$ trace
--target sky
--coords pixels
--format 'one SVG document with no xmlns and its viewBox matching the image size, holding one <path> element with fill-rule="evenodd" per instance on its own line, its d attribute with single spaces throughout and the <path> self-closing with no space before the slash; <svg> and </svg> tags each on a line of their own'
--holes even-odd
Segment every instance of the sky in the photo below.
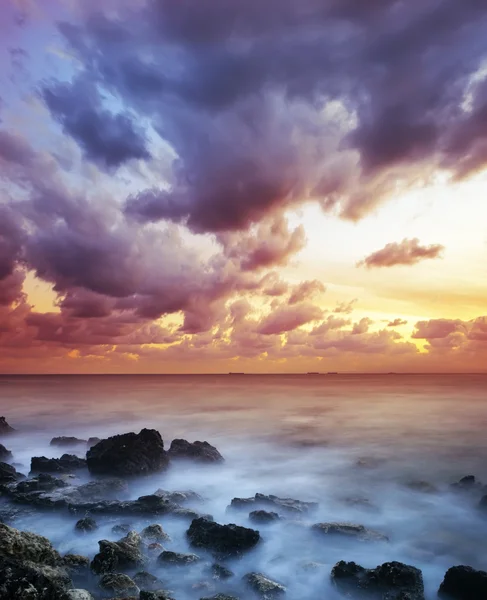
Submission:
<svg viewBox="0 0 487 600">
<path fill-rule="evenodd" d="M 128 373 L 311 372 L 487 372 L 487 7 L 484 0 L 425 0 L 419 3 L 393 0 L 45 0 L 3 0 L 0 6 L 0 373 Z"/>
</svg>

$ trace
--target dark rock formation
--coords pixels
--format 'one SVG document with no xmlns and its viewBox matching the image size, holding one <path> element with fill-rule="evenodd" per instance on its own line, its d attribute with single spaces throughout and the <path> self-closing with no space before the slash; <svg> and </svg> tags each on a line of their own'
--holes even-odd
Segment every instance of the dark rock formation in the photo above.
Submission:
<svg viewBox="0 0 487 600">
<path fill-rule="evenodd" d="M 115 593 L 120 597 L 125 597 L 136 594 L 139 594 L 140 590 L 132 579 L 126 575 L 121 573 L 106 573 L 101 578 L 98 585 L 104 590 Z"/>
<path fill-rule="evenodd" d="M 187 533 L 190 542 L 194 547 L 203 548 L 222 556 L 228 556 L 237 555 L 252 549 L 256 546 L 260 539 L 260 535 L 258 531 L 233 524 L 223 525 L 208 520 L 204 518 L 200 518 L 192 521 Z"/>
<path fill-rule="evenodd" d="M 362 525 L 358 525 L 349 523 L 319 523 L 312 526 L 312 530 L 322 535 L 332 536 L 339 536 L 348 538 L 352 538 L 359 541 L 388 541 L 388 537 L 381 533 L 367 528 Z"/>
<path fill-rule="evenodd" d="M 15 483 L 24 476 L 18 473 L 14 467 L 6 463 L 0 461 L 0 484 L 4 484 Z"/>
<path fill-rule="evenodd" d="M 340 591 L 353 597 L 353 594 L 363 594 L 367 597 L 371 597 L 378 600 L 424 600 L 424 590 L 422 574 L 420 570 L 414 567 L 397 562 L 385 563 L 373 569 L 366 569 L 353 562 L 341 561 L 334 566 L 331 575 L 332 581 Z"/>
<path fill-rule="evenodd" d="M 0 446 L 0 460 L 4 461 L 5 460 L 10 460 L 12 457 L 12 453 L 6 448 L 1 443 Z"/>
<path fill-rule="evenodd" d="M 196 462 L 203 463 L 214 463 L 223 462 L 224 458 L 214 446 L 205 441 L 202 442 L 196 441 L 192 443 L 182 439 L 175 439 L 172 442 L 168 453 L 171 459 L 189 459 Z"/>
<path fill-rule="evenodd" d="M 18 483 L 14 491 L 21 494 L 27 494 L 33 492 L 51 492 L 55 490 L 68 487 L 68 485 L 64 480 L 55 477 L 49 474 L 42 473 L 35 477 Z"/>
<path fill-rule="evenodd" d="M 174 600 L 171 595 L 171 592 L 164 590 L 159 590 L 155 591 L 141 591 L 140 594 L 139 600 Z"/>
<path fill-rule="evenodd" d="M 199 556 L 195 554 L 188 554 L 169 551 L 163 551 L 158 557 L 158 561 L 160 564 L 176 566 L 183 566 L 196 563 L 201 560 Z"/>
<path fill-rule="evenodd" d="M 98 529 L 98 525 L 94 519 L 89 517 L 85 517 L 85 518 L 78 520 L 75 526 L 75 530 L 86 533 L 88 532 L 92 532 Z"/>
<path fill-rule="evenodd" d="M 169 536 L 158 523 L 145 527 L 141 533 L 141 537 L 145 540 L 148 540 L 152 542 L 162 542 L 171 540 L 170 536 Z"/>
<path fill-rule="evenodd" d="M 68 473 L 75 470 L 81 469 L 86 467 L 86 461 L 74 455 L 65 454 L 58 458 L 32 457 L 31 462 L 31 472 L 44 473 Z"/>
<path fill-rule="evenodd" d="M 121 523 L 123 524 L 118 524 L 112 527 L 112 532 L 115 534 L 119 535 L 126 534 L 133 529 L 131 524 L 125 523 Z"/>
<path fill-rule="evenodd" d="M 111 542 L 107 540 L 103 540 L 99 541 L 99 553 L 95 555 L 90 566 L 92 571 L 97 574 L 112 572 L 126 568 L 133 569 L 143 568 L 147 562 L 140 549 L 141 543 L 141 538 L 136 532 L 132 531 L 127 534 L 128 535 L 117 542 Z"/>
<path fill-rule="evenodd" d="M 260 573 L 250 573 L 245 575 L 243 579 L 252 590 L 264 600 L 275 598 L 285 593 L 286 589 L 284 586 L 272 580 Z"/>
<path fill-rule="evenodd" d="M 210 567 L 212 578 L 218 580 L 226 580 L 234 576 L 234 573 L 229 569 L 222 565 L 215 563 Z"/>
<path fill-rule="evenodd" d="M 62 559 L 62 563 L 64 567 L 70 571 L 83 571 L 89 569 L 90 563 L 90 559 L 85 556 L 73 554 L 66 554 Z"/>
<path fill-rule="evenodd" d="M 89 448 L 90 448 L 102 441 L 100 438 L 96 437 L 90 437 L 87 441 L 86 443 Z"/>
<path fill-rule="evenodd" d="M 190 490 L 186 491 L 175 491 L 171 492 L 160 489 L 158 489 L 154 494 L 171 502 L 179 504 L 183 504 L 190 501 L 198 503 L 204 500 L 199 494 L 195 492 Z"/>
<path fill-rule="evenodd" d="M 72 584 L 66 573 L 60 569 L 36 564 L 31 562 L 21 562 L 0 555 L 0 599 L 5 600 L 66 600 L 65 592 Z"/>
<path fill-rule="evenodd" d="M 71 589 L 66 591 L 66 600 L 94 600 L 92 595 L 87 591 L 82 589 Z"/>
<path fill-rule="evenodd" d="M 72 437 L 61 436 L 59 437 L 53 437 L 49 445 L 54 446 L 65 447 L 74 445 L 87 444 L 86 440 L 78 439 L 80 438 Z"/>
<path fill-rule="evenodd" d="M 5 417 L 4 416 L 0 416 L 0 436 L 11 434 L 15 432 L 15 429 L 10 426 L 7 422 Z"/>
<path fill-rule="evenodd" d="M 231 502 L 229 509 L 240 509 L 259 508 L 274 507 L 288 513 L 301 514 L 307 514 L 317 509 L 319 505 L 315 502 L 305 502 L 289 498 L 280 498 L 274 495 L 265 495 L 257 493 L 253 498 L 234 498 Z"/>
<path fill-rule="evenodd" d="M 88 503 L 70 504 L 70 510 L 75 514 L 83 514 L 88 512 L 92 514 L 135 515 L 159 515 L 172 514 L 179 517 L 178 511 L 180 507 L 157 496 L 142 496 L 136 500 L 130 501 L 104 501 Z M 194 512 L 192 512 L 189 518 L 193 518 Z"/>
<path fill-rule="evenodd" d="M 59 554 L 52 546 L 49 540 L 42 536 L 29 532 L 20 531 L 0 522 L 0 556 L 18 561 L 28 561 L 44 565 L 55 566 L 63 563 Z"/>
<path fill-rule="evenodd" d="M 479 571 L 467 566 L 454 566 L 447 571 L 438 591 L 438 596 L 443 599 L 448 600 L 483 600 L 487 599 L 487 572 L 483 571 Z"/>
<path fill-rule="evenodd" d="M 159 433 L 155 430 L 143 429 L 139 434 L 131 433 L 114 436 L 100 442 L 87 451 L 87 461 L 90 472 L 96 474 L 107 474 L 121 476 L 128 476 L 149 474 L 163 470 L 167 468 L 169 461 L 167 454 L 164 449 L 163 441 Z"/>
<path fill-rule="evenodd" d="M 257 524 L 266 524 L 278 521 L 280 520 L 280 516 L 276 513 L 262 510 L 252 511 L 249 515 L 249 519 L 253 522 Z"/>
<path fill-rule="evenodd" d="M 141 590 L 154 591 L 161 590 L 163 586 L 163 582 L 153 575 L 145 571 L 141 571 L 136 574 L 133 578 L 134 581 Z"/>
</svg>

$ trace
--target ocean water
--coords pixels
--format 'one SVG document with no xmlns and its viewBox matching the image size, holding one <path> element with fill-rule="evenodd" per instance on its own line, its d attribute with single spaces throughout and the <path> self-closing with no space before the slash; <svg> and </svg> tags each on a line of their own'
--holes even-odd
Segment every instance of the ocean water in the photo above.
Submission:
<svg viewBox="0 0 487 600">
<path fill-rule="evenodd" d="M 52 436 L 105 437 L 146 427 L 159 429 L 168 449 L 171 439 L 206 440 L 216 446 L 226 459 L 223 465 L 208 467 L 180 464 L 163 473 L 130 482 L 130 497 L 135 498 L 162 488 L 168 490 L 194 490 L 206 498 L 200 512 L 211 513 L 217 522 L 250 526 L 247 513 L 227 512 L 232 498 L 253 496 L 256 492 L 319 502 L 318 512 L 297 524 L 285 522 L 259 527 L 264 543 L 244 558 L 229 564 L 236 575 L 232 583 L 205 593 L 191 587 L 208 578 L 200 566 L 170 572 L 154 565 L 149 569 L 177 593 L 176 600 L 195 599 L 228 589 L 249 598 L 240 588 L 240 577 L 250 571 L 262 572 L 288 587 L 288 598 L 341 598 L 330 582 L 330 571 L 338 560 L 352 560 L 368 568 L 395 559 L 422 569 L 427 597 L 433 599 L 447 568 L 463 563 L 487 571 L 486 535 L 487 520 L 476 508 L 482 491 L 461 494 L 450 485 L 470 473 L 487 484 L 487 375 L 334 375 L 78 376 L 0 376 L 0 412 L 20 433 L 1 441 L 13 452 L 18 471 L 28 473 L 31 456 L 59 456 L 66 450 L 48 446 Z M 45 513 L 22 517 L 12 525 L 46 535 L 60 551 L 95 555 L 99 539 L 118 539 L 110 530 L 115 523 L 130 521 L 136 530 L 157 521 L 173 536 L 166 549 L 191 552 L 184 533 L 189 524 L 166 517 L 137 519 L 98 517 L 100 530 L 80 537 L 73 530 L 76 517 L 63 514 Z M 359 523 L 389 536 L 389 543 L 373 543 L 312 536 L 308 526 L 316 522 L 338 522 Z M 428 492 L 410 488 L 412 483 L 425 480 L 436 489 Z M 309 562 L 319 563 L 312 571 L 302 567 Z M 81 457 L 86 448 L 74 448 Z M 87 480 L 87 474 L 80 474 L 80 483 Z"/>
</svg>

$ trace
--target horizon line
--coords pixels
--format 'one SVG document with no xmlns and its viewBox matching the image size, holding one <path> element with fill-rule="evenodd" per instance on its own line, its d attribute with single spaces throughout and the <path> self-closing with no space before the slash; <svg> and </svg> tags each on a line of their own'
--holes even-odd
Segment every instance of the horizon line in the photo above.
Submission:
<svg viewBox="0 0 487 600">
<path fill-rule="evenodd" d="M 48 372 L 50 373 L 16 373 L 0 372 L 0 377 L 19 377 L 86 376 L 121 376 L 125 377 L 142 376 L 227 376 L 231 375 L 238 376 L 307 376 L 311 377 L 322 376 L 359 375 L 437 375 L 445 376 L 456 375 L 487 375 L 487 369 L 486 371 L 456 372 L 426 372 L 416 371 L 410 372 L 402 371 L 350 371 L 308 372 L 216 372 L 197 373 L 195 372 L 189 373 L 159 373 L 155 372 L 137 373 L 120 373 L 116 372 L 96 373 L 80 373 L 76 372 L 64 373 Z"/>
</svg>

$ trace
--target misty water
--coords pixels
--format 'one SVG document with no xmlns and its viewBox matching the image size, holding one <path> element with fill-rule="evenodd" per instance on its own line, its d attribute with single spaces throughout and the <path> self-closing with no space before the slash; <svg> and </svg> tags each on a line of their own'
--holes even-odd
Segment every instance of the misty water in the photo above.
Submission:
<svg viewBox="0 0 487 600">
<path fill-rule="evenodd" d="M 79 517 L 63 512 L 37 512 L 11 521 L 12 526 L 47 536 L 61 553 L 76 553 L 92 557 L 98 552 L 98 539 L 118 540 L 111 527 L 119 523 L 129 523 L 137 531 L 152 523 L 160 523 L 173 539 L 163 547 L 180 552 L 195 552 L 208 561 L 175 570 L 152 564 L 146 569 L 161 579 L 177 600 L 196 599 L 229 590 L 242 598 L 253 597 L 241 587 L 241 576 L 251 571 L 260 571 L 288 588 L 287 598 L 342 598 L 330 582 L 330 571 L 338 560 L 354 561 L 369 568 L 394 559 L 422 569 L 427 598 L 434 598 L 447 568 L 462 564 L 485 570 L 487 521 L 477 508 L 480 495 L 455 491 L 450 484 L 471 473 L 487 484 L 487 375 L 440 375 L 208 376 L 84 376 L 0 377 L 0 412 L 19 433 L 1 440 L 12 452 L 17 471 L 28 474 L 31 456 L 58 457 L 66 451 L 83 456 L 87 447 L 59 448 L 49 446 L 52 436 L 104 437 L 148 427 L 159 430 L 168 449 L 172 439 L 205 440 L 216 446 L 225 458 L 223 465 L 205 466 L 180 463 L 162 473 L 129 481 L 130 499 L 158 490 L 195 490 L 205 502 L 187 504 L 202 513 L 210 513 L 218 523 L 234 523 L 259 529 L 263 541 L 243 558 L 225 562 L 237 576 L 210 591 L 198 588 L 199 583 L 209 580 L 205 565 L 212 560 L 204 551 L 191 549 L 185 535 L 189 522 L 167 516 L 137 518 L 96 515 L 100 528 L 91 534 L 75 534 L 74 525 Z M 319 502 L 318 511 L 299 522 L 289 520 L 258 527 L 250 523 L 247 512 L 227 511 L 232 498 L 253 496 L 256 492 Z M 368 542 L 312 535 L 309 524 L 336 521 L 361 524 L 387 535 L 390 542 Z M 414 489 L 410 485 L 420 481 L 431 483 L 432 489 Z M 73 483 L 89 481 L 87 471 L 78 472 Z"/>
</svg>

